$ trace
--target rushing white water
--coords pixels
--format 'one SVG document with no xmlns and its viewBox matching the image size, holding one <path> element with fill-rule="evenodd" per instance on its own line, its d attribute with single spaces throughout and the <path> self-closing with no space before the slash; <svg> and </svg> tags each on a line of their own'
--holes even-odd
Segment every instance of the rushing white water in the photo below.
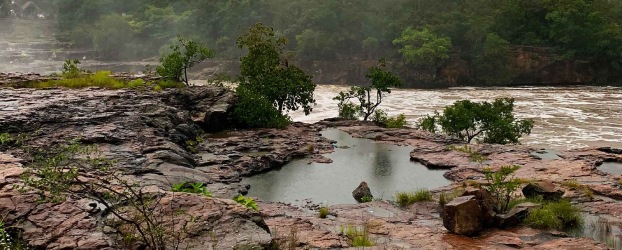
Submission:
<svg viewBox="0 0 622 250">
<path fill-rule="evenodd" d="M 515 112 L 518 118 L 534 118 L 535 124 L 532 134 L 523 138 L 521 143 L 543 148 L 567 149 L 594 146 L 605 146 L 622 147 L 622 88 L 609 87 L 525 87 L 523 88 L 457 88 L 441 90 L 425 90 L 403 89 L 393 90 L 379 107 L 391 115 L 405 114 L 410 125 L 414 125 L 418 119 L 426 115 L 431 114 L 436 110 L 441 111 L 446 106 L 458 100 L 467 99 L 475 101 L 490 101 L 502 97 L 515 97 Z M 309 122 L 314 122 L 327 118 L 337 116 L 337 102 L 331 99 L 339 92 L 347 90 L 346 86 L 331 86 L 323 85 L 317 87 L 315 94 L 317 104 L 310 115 L 306 116 L 301 112 L 294 112 L 290 114 L 294 121 Z"/>
</svg>

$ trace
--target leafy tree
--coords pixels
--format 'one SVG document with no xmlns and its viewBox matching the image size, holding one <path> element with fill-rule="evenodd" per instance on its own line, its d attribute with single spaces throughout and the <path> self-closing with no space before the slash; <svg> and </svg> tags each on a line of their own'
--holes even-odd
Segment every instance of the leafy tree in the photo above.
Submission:
<svg viewBox="0 0 622 250">
<path fill-rule="evenodd" d="M 289 125 L 291 121 L 288 116 L 281 114 L 266 97 L 243 87 L 237 87 L 236 92 L 238 97 L 238 101 L 234 110 L 234 116 L 236 120 L 237 126 L 241 127 L 256 128 L 283 128 Z"/>
<path fill-rule="evenodd" d="M 485 85 L 492 85 L 496 83 L 509 83 L 514 75 L 513 60 L 510 43 L 496 34 L 492 33 L 488 34 L 484 42 L 484 47 L 482 52 L 475 59 L 475 68 L 477 79 Z"/>
<path fill-rule="evenodd" d="M 133 31 L 132 28 L 126 20 L 119 14 L 110 14 L 101 17 L 101 18 L 95 25 L 95 30 L 93 33 L 93 41 L 94 49 L 105 59 L 114 59 L 127 58 L 127 55 L 122 54 L 126 51 L 122 49 L 127 42 L 134 42 L 132 38 Z"/>
<path fill-rule="evenodd" d="M 214 56 L 214 52 L 205 45 L 199 44 L 198 42 L 179 36 L 178 40 L 182 47 L 182 48 L 175 44 L 170 46 L 171 52 L 165 54 L 160 57 L 160 64 L 156 69 L 157 73 L 168 80 L 183 82 L 187 85 L 189 85 L 187 70 L 197 64 L 205 60 Z"/>
<path fill-rule="evenodd" d="M 360 103 L 357 109 L 365 122 L 367 120 L 381 103 L 386 93 L 391 93 L 391 88 L 401 86 L 402 84 L 401 80 L 392 73 L 383 69 L 386 66 L 384 60 L 381 60 L 379 66 L 371 67 L 365 76 L 372 81 L 370 86 L 358 86 L 352 87 L 347 93 L 341 92 L 333 99 L 339 101 L 340 114 L 343 113 L 350 113 L 351 111 L 344 112 L 343 107 L 349 107 L 348 105 L 351 99 L 356 99 Z M 375 95 L 371 93 L 375 91 Z"/>
<path fill-rule="evenodd" d="M 237 43 L 239 47 L 248 49 L 248 54 L 241 59 L 241 73 L 239 86 L 262 96 L 274 104 L 278 111 L 282 113 L 285 111 L 294 111 L 300 108 L 304 110 L 305 114 L 309 114 L 312 110 L 312 106 L 315 102 L 313 95 L 316 85 L 311 80 L 311 76 L 307 74 L 301 69 L 288 63 L 287 59 L 281 59 L 284 57 L 283 52 L 288 40 L 284 37 L 276 37 L 273 29 L 262 24 L 258 23 L 237 39 Z"/>
<path fill-rule="evenodd" d="M 530 134 L 533 127 L 533 121 L 529 119 L 525 120 L 521 120 L 515 119 L 513 112 L 514 104 L 514 99 L 510 98 L 500 98 L 491 103 L 485 102 L 478 103 L 467 100 L 457 101 L 453 105 L 445 107 L 442 115 L 438 114 L 426 117 L 420 120 L 418 127 L 431 132 L 441 131 L 447 135 L 456 137 L 469 143 L 476 138 L 481 138 L 481 142 L 499 144 L 518 143 L 520 138 L 524 134 Z"/>
<path fill-rule="evenodd" d="M 422 30 L 416 30 L 409 26 L 407 29 L 403 31 L 401 37 L 393 41 L 393 44 L 401 46 L 400 52 L 406 62 L 419 67 L 436 67 L 441 61 L 449 58 L 448 53 L 452 46 L 451 41 L 448 37 L 438 37 L 433 32 L 426 28 Z"/>
</svg>

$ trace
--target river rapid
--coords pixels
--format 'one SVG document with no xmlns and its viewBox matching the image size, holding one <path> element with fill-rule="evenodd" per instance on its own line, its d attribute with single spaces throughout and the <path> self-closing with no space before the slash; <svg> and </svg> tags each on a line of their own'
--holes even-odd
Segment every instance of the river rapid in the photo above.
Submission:
<svg viewBox="0 0 622 250">
<path fill-rule="evenodd" d="M 616 87 L 601 87 L 579 86 L 577 87 L 532 87 L 510 88 L 457 88 L 438 90 L 396 89 L 386 97 L 380 107 L 390 115 L 406 114 L 410 126 L 415 125 L 420 118 L 438 111 L 458 100 L 467 99 L 475 101 L 491 101 L 496 98 L 507 97 L 515 98 L 515 112 L 517 117 L 533 119 L 535 123 L 532 134 L 523 138 L 522 143 L 535 147 L 550 149 L 569 149 L 593 146 L 601 146 L 622 147 L 622 88 Z M 349 87 L 342 86 L 320 85 L 316 88 L 315 97 L 317 104 L 310 115 L 306 116 L 301 112 L 294 112 L 290 113 L 294 121 L 307 122 L 312 123 L 326 118 L 338 116 L 337 101 L 331 99 L 340 91 L 346 91 Z"/>
<path fill-rule="evenodd" d="M 606 87 L 526 87 L 522 88 L 459 88 L 440 90 L 425 90 L 403 89 L 395 90 L 386 97 L 380 108 L 392 115 L 405 114 L 410 124 L 414 125 L 418 119 L 424 116 L 462 99 L 468 99 L 476 101 L 489 101 L 499 97 L 512 97 L 516 99 L 515 108 L 518 117 L 535 119 L 535 126 L 531 135 L 523 138 L 522 142 L 531 146 L 552 149 L 568 149 L 592 146 L 613 146 L 622 147 L 622 88 Z M 92 59 L 93 52 L 74 48 L 67 44 L 57 42 L 54 38 L 54 22 L 50 20 L 39 21 L 7 19 L 0 19 L 0 72 L 32 72 L 46 74 L 60 71 L 63 61 L 70 58 L 82 59 L 81 67 L 91 70 L 127 71 L 137 73 L 143 71 L 148 64 L 153 65 L 157 62 L 103 62 Z M 345 91 L 348 87 L 341 86 L 319 85 L 315 94 L 317 103 L 311 115 L 306 116 L 301 112 L 290 113 L 294 121 L 314 122 L 327 118 L 337 116 L 337 102 L 331 99 L 340 91 Z"/>
</svg>

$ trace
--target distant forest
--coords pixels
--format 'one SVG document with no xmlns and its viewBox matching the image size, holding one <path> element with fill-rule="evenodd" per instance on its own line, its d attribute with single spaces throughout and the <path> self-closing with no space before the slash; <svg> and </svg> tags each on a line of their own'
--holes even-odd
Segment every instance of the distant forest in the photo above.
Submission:
<svg viewBox="0 0 622 250">
<path fill-rule="evenodd" d="M 123 60 L 157 56 L 179 34 L 202 41 L 215 50 L 217 59 L 237 59 L 243 52 L 235 45 L 236 38 L 257 21 L 274 28 L 276 32 L 289 40 L 288 48 L 299 61 L 375 60 L 382 58 L 401 62 L 403 66 L 418 69 L 432 69 L 442 67 L 453 58 L 469 63 L 472 78 L 480 82 L 506 81 L 515 76 L 512 51 L 518 47 L 532 47 L 541 48 L 554 54 L 557 60 L 580 60 L 595 65 L 607 72 L 607 78 L 618 79 L 622 70 L 622 1 L 618 0 L 191 0 L 40 0 L 35 2 L 44 10 L 54 9 L 48 16 L 57 20 L 59 25 L 58 39 L 96 50 L 102 59 Z M 0 16 L 8 15 L 7 8 L 1 8 Z"/>
</svg>

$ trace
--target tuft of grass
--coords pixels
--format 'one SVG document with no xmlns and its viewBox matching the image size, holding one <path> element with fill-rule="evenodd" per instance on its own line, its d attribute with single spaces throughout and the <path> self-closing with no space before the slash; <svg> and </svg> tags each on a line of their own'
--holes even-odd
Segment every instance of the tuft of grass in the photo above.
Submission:
<svg viewBox="0 0 622 250">
<path fill-rule="evenodd" d="M 574 180 L 568 180 L 561 183 L 561 185 L 570 189 L 580 189 L 582 186 L 578 181 L 573 179 Z"/>
<path fill-rule="evenodd" d="M 456 188 L 450 192 L 443 192 L 439 194 L 439 204 L 442 208 L 443 207 L 457 197 L 458 197 L 464 193 L 464 189 L 460 188 Z"/>
<path fill-rule="evenodd" d="M 349 225 L 341 227 L 341 234 L 345 235 L 351 242 L 351 247 L 368 247 L 375 246 L 375 241 L 370 237 L 369 232 L 369 226 L 366 224 L 362 226 L 355 226 Z"/>
<path fill-rule="evenodd" d="M 413 192 L 398 192 L 396 195 L 396 201 L 399 205 L 403 207 L 408 206 L 416 202 L 427 201 L 431 201 L 432 199 L 432 195 L 428 189 L 422 188 L 424 189 L 419 189 Z"/>
<path fill-rule="evenodd" d="M 365 203 L 374 201 L 373 200 L 373 197 L 367 196 L 363 196 L 361 199 L 361 203 Z"/>
<path fill-rule="evenodd" d="M 258 206 L 253 198 L 242 196 L 244 195 L 239 195 L 235 197 L 234 196 L 233 200 L 242 205 L 246 207 L 255 211 L 259 211 L 259 206 Z"/>
<path fill-rule="evenodd" d="M 186 86 L 182 83 L 168 80 L 157 81 L 156 85 L 160 87 L 160 90 L 163 90 L 171 88 L 182 88 Z M 154 89 L 155 91 L 155 86 Z"/>
<path fill-rule="evenodd" d="M 545 203 L 541 208 L 536 209 L 529 214 L 525 221 L 525 224 L 533 228 L 546 229 L 553 229 L 560 230 L 577 227 L 583 225 L 583 219 L 579 209 L 566 200 L 560 200 L 562 201 Z"/>
<path fill-rule="evenodd" d="M 207 190 L 203 183 L 186 182 L 182 182 L 176 184 L 172 186 L 172 191 L 175 192 L 193 193 L 197 194 L 201 194 L 208 197 L 212 197 L 212 193 Z"/>
<path fill-rule="evenodd" d="M 282 235 L 281 237 L 279 230 L 274 230 L 272 234 L 272 238 L 274 239 L 271 245 L 270 249 L 275 250 L 295 250 L 298 245 L 298 231 L 295 225 L 290 231 L 288 235 L 283 237 Z"/>
<path fill-rule="evenodd" d="M 321 207 L 319 211 L 319 218 L 323 218 L 321 219 L 327 218 L 327 217 L 330 213 L 330 209 L 327 207 Z"/>
<path fill-rule="evenodd" d="M 594 198 L 594 194 L 593 192 L 588 186 L 580 184 L 577 180 L 568 180 L 563 182 L 562 181 L 561 185 L 568 188 L 572 190 L 582 191 L 585 196 L 590 199 L 592 199 Z"/>
</svg>

